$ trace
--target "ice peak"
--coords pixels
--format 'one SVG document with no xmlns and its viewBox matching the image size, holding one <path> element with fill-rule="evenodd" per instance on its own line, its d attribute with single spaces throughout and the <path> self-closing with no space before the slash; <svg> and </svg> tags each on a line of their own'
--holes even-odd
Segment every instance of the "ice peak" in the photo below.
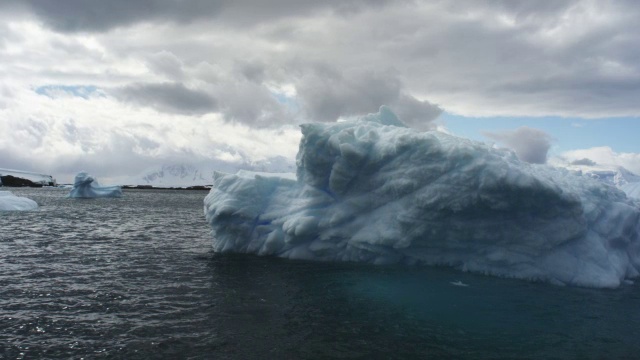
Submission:
<svg viewBox="0 0 640 360">
<path fill-rule="evenodd" d="M 360 121 L 364 121 L 375 122 L 384 125 L 402 127 L 407 127 L 407 125 L 403 123 L 389 107 L 383 104 L 379 109 L 378 113 L 369 114 L 361 118 Z"/>
</svg>

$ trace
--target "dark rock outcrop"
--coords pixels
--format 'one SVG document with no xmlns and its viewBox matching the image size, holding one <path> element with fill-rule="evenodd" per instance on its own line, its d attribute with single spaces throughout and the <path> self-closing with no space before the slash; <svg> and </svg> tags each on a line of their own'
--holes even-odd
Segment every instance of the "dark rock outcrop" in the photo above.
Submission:
<svg viewBox="0 0 640 360">
<path fill-rule="evenodd" d="M 1 184 L 2 186 L 13 187 L 43 187 L 43 184 L 34 182 L 30 180 L 9 175 L 0 176 Z"/>
</svg>

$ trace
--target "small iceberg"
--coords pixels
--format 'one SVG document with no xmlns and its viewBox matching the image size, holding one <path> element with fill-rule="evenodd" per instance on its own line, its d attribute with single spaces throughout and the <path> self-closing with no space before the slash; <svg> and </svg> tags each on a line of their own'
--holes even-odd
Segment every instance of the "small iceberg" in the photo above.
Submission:
<svg viewBox="0 0 640 360">
<path fill-rule="evenodd" d="M 74 198 L 101 198 L 122 197 L 122 190 L 120 186 L 105 186 L 107 187 L 100 186 L 98 182 L 89 174 L 83 171 L 77 174 L 75 178 L 73 188 L 69 194 L 69 197 Z"/>
<path fill-rule="evenodd" d="M 20 211 L 33 210 L 38 208 L 37 203 L 33 200 L 28 198 L 15 196 L 12 192 L 8 191 L 0 191 L 0 211 Z"/>
</svg>

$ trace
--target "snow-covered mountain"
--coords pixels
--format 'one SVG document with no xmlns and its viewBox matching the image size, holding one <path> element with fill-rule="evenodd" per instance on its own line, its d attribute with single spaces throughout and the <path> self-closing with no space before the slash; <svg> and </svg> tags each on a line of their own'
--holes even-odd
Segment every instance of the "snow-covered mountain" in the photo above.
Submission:
<svg viewBox="0 0 640 360">
<path fill-rule="evenodd" d="M 636 198 L 640 198 L 640 176 L 623 167 L 615 165 L 602 165 L 593 163 L 595 164 L 580 165 L 572 164 L 565 166 L 561 166 L 584 176 L 592 178 L 616 187 L 624 191 L 628 197 Z"/>
<path fill-rule="evenodd" d="M 585 167 L 581 170 L 585 176 L 589 176 L 593 178 L 618 187 L 631 183 L 640 182 L 640 176 L 636 175 L 625 168 L 619 166 L 613 167 L 596 166 L 598 167 Z"/>
<path fill-rule="evenodd" d="M 233 163 L 218 161 L 213 161 L 209 163 L 193 164 L 183 163 L 165 164 L 158 168 L 148 169 L 138 176 L 127 180 L 125 185 L 149 185 L 157 187 L 182 187 L 208 185 L 213 184 L 213 176 L 215 171 L 230 173 L 235 173 L 240 170 L 245 170 L 258 172 L 279 173 L 291 173 L 295 172 L 295 163 L 293 159 L 287 159 L 283 157 L 275 157 L 264 160 L 253 162 Z"/>
<path fill-rule="evenodd" d="M 203 169 L 196 168 L 195 166 L 187 164 L 174 164 L 170 165 L 164 165 L 158 170 L 152 170 L 141 177 L 141 181 L 137 182 L 136 185 L 150 185 L 162 187 L 179 187 L 199 185 L 207 185 L 212 183 L 213 176 L 213 172 Z"/>
</svg>

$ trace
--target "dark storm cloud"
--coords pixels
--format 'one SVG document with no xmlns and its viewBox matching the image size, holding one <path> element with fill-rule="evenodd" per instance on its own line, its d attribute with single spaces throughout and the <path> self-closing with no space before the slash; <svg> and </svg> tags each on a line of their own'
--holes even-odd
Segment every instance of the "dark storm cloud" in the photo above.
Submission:
<svg viewBox="0 0 640 360">
<path fill-rule="evenodd" d="M 247 80 L 258 83 L 262 83 L 265 78 L 265 70 L 266 72 L 265 66 L 261 63 L 256 61 L 250 62 L 244 61 L 237 64 L 238 70 Z"/>
<path fill-rule="evenodd" d="M 199 115 L 216 111 L 218 107 L 217 100 L 206 92 L 195 90 L 188 88 L 181 83 L 140 83 L 117 88 L 113 90 L 113 95 L 120 100 L 125 102 L 154 108 L 160 111 L 171 113 L 193 115 Z"/>
<path fill-rule="evenodd" d="M 316 70 L 315 74 L 302 78 L 296 87 L 299 95 L 309 114 L 309 118 L 319 121 L 335 121 L 341 116 L 349 116 L 362 113 L 375 112 L 382 105 L 396 99 L 399 95 L 401 87 L 400 81 L 395 77 L 387 73 L 361 72 L 344 75 L 332 69 L 321 68 Z"/>
<path fill-rule="evenodd" d="M 39 0 L 10 1 L 14 8 L 22 6 L 22 9 L 33 13 L 48 26 L 57 31 L 64 32 L 86 31 L 94 32 L 106 31 L 115 27 L 131 25 L 139 22 L 156 21 L 169 21 L 184 22 L 198 18 L 216 15 L 220 10 L 223 1 L 190 0 L 184 1 L 158 0 L 112 0 L 108 1 L 96 0 L 61 0 L 57 1 Z"/>
<path fill-rule="evenodd" d="M 422 101 L 417 99 L 412 96 L 405 94 L 401 94 L 395 101 L 390 103 L 390 107 L 405 124 L 420 130 L 426 130 L 432 128 L 432 120 L 436 119 L 441 114 L 443 110 L 439 107 L 427 101 Z"/>
<path fill-rule="evenodd" d="M 521 21 L 534 18 L 541 19 L 552 17 L 559 12 L 565 11 L 575 4 L 575 0 L 534 1 L 510 0 L 493 0 L 489 1 L 467 0 L 447 2 L 452 9 L 471 11 L 482 11 L 486 10 L 499 11 L 504 11 L 508 13 L 513 14 L 518 17 Z"/>
<path fill-rule="evenodd" d="M 193 115 L 201 115 L 209 113 L 220 113 L 225 121 L 244 124 L 259 128 L 271 127 L 293 122 L 292 114 L 288 112 L 285 106 L 277 101 L 274 95 L 264 86 L 251 81 L 239 80 L 218 83 L 208 86 L 207 91 L 188 88 L 181 83 L 139 83 L 113 89 L 111 93 L 120 101 L 127 103 L 154 108 L 159 111 L 172 114 Z"/>
<path fill-rule="evenodd" d="M 22 0 L 9 0 L 0 5 L 0 9 L 20 9 L 31 12 L 52 29 L 62 32 L 74 32 L 79 31 L 98 32 L 107 31 L 113 28 L 151 21 L 165 21 L 184 23 L 205 19 L 213 19 L 217 21 L 229 21 L 244 25 L 252 24 L 284 17 L 303 15 L 321 10 L 332 9 L 341 13 L 351 13 L 370 6 L 375 6 L 388 2 L 384 0 L 337 0 L 325 1 L 303 0 L 280 0 L 270 1 L 248 0 L 88 0 Z"/>
<path fill-rule="evenodd" d="M 587 0 L 530 1 L 518 0 L 448 0 L 436 1 L 334 0 L 329 2 L 306 0 L 135 0 L 6 0 L 0 2 L 0 20 L 12 18 L 7 12 L 25 12 L 49 29 L 0 25 L 0 52 L 4 34 L 26 37 L 24 42 L 11 40 L 12 48 L 39 46 L 37 38 L 48 39 L 48 54 L 56 54 L 55 67 L 38 51 L 26 52 L 30 57 L 17 60 L 13 70 L 38 69 L 37 76 L 62 82 L 99 83 L 118 88 L 114 93 L 118 99 L 173 113 L 198 115 L 217 111 L 225 120 L 259 127 L 294 121 L 334 121 L 338 118 L 378 111 L 379 105 L 388 105 L 408 125 L 422 129 L 429 128 L 443 108 L 460 115 L 521 115 L 532 116 L 555 115 L 588 117 L 631 116 L 639 115 L 640 79 L 640 32 L 636 31 L 640 1 L 598 2 Z M 290 99 L 272 92 L 277 87 L 292 89 Z M 79 66 L 63 66 L 68 59 L 78 60 Z M 149 71 L 138 72 L 141 62 Z"/>
<path fill-rule="evenodd" d="M 294 122 L 293 113 L 296 109 L 287 108 L 286 104 L 280 102 L 276 99 L 276 95 L 270 92 L 264 85 L 251 81 L 238 79 L 237 81 L 231 81 L 215 85 L 213 90 L 217 95 L 220 104 L 219 109 L 225 121 L 245 124 L 253 127 L 262 128 L 271 127 Z"/>
<path fill-rule="evenodd" d="M 525 80 L 511 84 L 504 84 L 490 91 L 504 99 L 513 99 L 513 93 L 526 98 L 533 102 L 545 101 L 545 107 L 561 112 L 569 103 L 573 105 L 573 110 L 586 114 L 594 114 L 591 116 L 622 116 L 631 112 L 637 114 L 635 103 L 636 99 L 640 98 L 640 79 L 631 75 L 627 76 L 620 75 L 610 76 L 597 74 L 598 70 L 595 66 L 591 69 L 586 69 L 583 74 L 576 74 L 557 76 L 550 76 Z"/>
<path fill-rule="evenodd" d="M 382 72 L 368 71 L 355 71 L 343 73 L 327 65 L 316 67 L 313 75 L 303 76 L 296 85 L 299 96 L 310 118 L 316 121 L 334 121 L 341 117 L 376 112 L 381 105 L 389 105 L 402 121 L 410 125 L 420 128 L 428 128 L 430 123 L 443 111 L 436 106 L 425 101 L 421 101 L 403 92 L 403 84 L 393 71 Z"/>
<path fill-rule="evenodd" d="M 521 160 L 531 163 L 536 163 L 541 164 L 546 163 L 548 151 L 550 149 L 552 137 L 547 133 L 541 130 L 527 127 L 521 127 L 514 130 L 498 132 L 485 132 L 484 135 L 500 143 L 513 150 Z"/>
<path fill-rule="evenodd" d="M 575 160 L 570 162 L 570 165 L 575 165 L 594 166 L 598 164 L 594 161 L 590 159 L 586 158 L 582 158 L 582 159 Z"/>
</svg>

